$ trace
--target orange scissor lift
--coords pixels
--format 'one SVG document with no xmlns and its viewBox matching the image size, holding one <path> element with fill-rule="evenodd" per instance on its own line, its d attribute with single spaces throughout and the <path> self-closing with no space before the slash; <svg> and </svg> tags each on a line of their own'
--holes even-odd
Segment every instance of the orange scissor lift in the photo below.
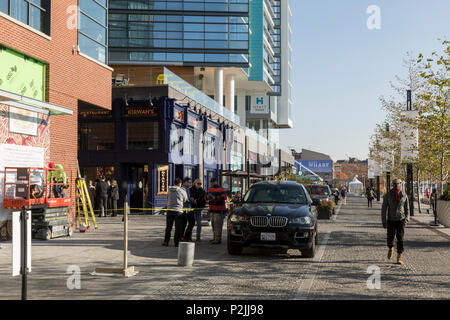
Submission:
<svg viewBox="0 0 450 320">
<path fill-rule="evenodd" d="M 69 209 L 72 204 L 72 189 L 69 184 L 46 181 L 50 171 L 58 171 L 58 169 L 40 168 L 36 168 L 28 167 L 24 168 L 14 167 L 6 167 L 4 175 L 3 206 L 5 209 L 20 210 L 24 207 L 32 212 L 32 235 L 33 239 L 37 239 L 48 240 L 54 238 L 72 235 L 73 231 L 71 225 L 72 219 L 68 217 Z M 53 190 L 55 186 L 68 187 L 64 192 L 66 197 L 55 197 Z M 69 181 L 73 180 L 71 171 Z"/>
</svg>

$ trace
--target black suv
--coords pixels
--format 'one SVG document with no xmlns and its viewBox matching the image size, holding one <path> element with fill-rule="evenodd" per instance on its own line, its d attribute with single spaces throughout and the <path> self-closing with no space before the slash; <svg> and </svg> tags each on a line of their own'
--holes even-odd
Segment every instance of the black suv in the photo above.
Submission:
<svg viewBox="0 0 450 320">
<path fill-rule="evenodd" d="M 312 200 L 303 185 L 293 182 L 277 182 L 263 182 L 255 184 L 245 195 L 242 207 L 236 209 L 229 215 L 227 224 L 228 232 L 228 252 L 233 255 L 241 254 L 244 247 L 261 247 L 287 249 L 299 249 L 304 257 L 314 257 L 318 239 L 317 212 L 316 207 L 320 200 Z"/>
</svg>

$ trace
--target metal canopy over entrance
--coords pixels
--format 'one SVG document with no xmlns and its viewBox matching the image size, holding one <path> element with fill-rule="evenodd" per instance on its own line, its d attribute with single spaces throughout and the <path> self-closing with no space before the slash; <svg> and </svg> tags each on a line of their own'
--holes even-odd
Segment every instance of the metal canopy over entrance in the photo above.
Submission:
<svg viewBox="0 0 450 320">
<path fill-rule="evenodd" d="M 47 115 L 73 115 L 73 110 L 60 106 L 34 99 L 30 98 L 7 91 L 4 90 L 0 90 L 0 104 L 8 105 L 14 107 L 20 108 L 31 111 L 36 112 Z"/>
</svg>

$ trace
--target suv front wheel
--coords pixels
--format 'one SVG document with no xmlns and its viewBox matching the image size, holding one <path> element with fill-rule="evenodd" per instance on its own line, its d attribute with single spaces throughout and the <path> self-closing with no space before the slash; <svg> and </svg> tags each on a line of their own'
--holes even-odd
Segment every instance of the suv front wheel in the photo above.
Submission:
<svg viewBox="0 0 450 320">
<path fill-rule="evenodd" d="M 308 249 L 301 250 L 302 256 L 305 258 L 314 258 L 316 249 L 317 241 L 317 234 L 315 231 L 313 238 L 311 242 L 311 247 L 312 248 Z"/>
</svg>

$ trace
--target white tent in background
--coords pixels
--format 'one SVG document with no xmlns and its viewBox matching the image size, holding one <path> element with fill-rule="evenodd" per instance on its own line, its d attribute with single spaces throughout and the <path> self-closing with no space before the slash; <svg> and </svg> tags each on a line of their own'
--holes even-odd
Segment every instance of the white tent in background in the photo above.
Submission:
<svg viewBox="0 0 450 320">
<path fill-rule="evenodd" d="M 349 183 L 348 189 L 349 193 L 353 194 L 360 195 L 363 193 L 363 187 L 364 189 L 363 183 L 358 180 L 358 176 L 356 175 L 353 180 L 353 181 Z"/>
</svg>

